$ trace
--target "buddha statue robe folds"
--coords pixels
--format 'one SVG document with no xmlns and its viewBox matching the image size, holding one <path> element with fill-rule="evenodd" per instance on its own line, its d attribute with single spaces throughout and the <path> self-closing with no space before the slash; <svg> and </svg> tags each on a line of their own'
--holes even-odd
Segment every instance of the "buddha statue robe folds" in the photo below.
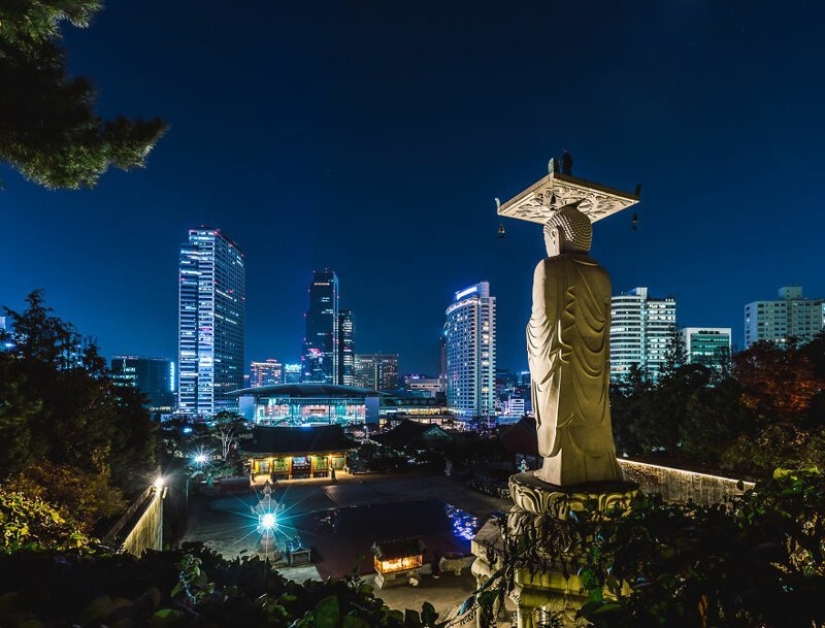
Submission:
<svg viewBox="0 0 825 628">
<path fill-rule="evenodd" d="M 565 238 L 565 227 L 552 227 L 551 238 L 558 238 L 555 246 L 548 240 L 548 257 L 538 263 L 534 273 L 531 317 L 527 327 L 527 347 L 533 409 L 537 421 L 538 451 L 544 459 L 542 468 L 535 473 L 538 479 L 557 486 L 568 486 L 586 482 L 619 481 L 623 478 L 616 459 L 611 426 L 609 399 L 610 368 L 609 359 L 610 312 L 612 291 L 609 275 L 587 253 L 571 245 L 573 240 L 569 234 Z"/>
</svg>

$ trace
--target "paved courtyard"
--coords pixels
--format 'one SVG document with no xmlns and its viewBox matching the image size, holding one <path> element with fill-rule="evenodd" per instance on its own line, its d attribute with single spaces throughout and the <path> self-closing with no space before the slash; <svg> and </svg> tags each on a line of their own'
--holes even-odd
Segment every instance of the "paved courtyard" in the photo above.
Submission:
<svg viewBox="0 0 825 628">
<path fill-rule="evenodd" d="M 373 474 L 353 476 L 341 474 L 337 482 L 321 479 L 276 483 L 272 494 L 278 505 L 279 534 L 284 538 L 299 535 L 304 544 L 312 549 L 313 565 L 297 567 L 279 566 L 278 570 L 287 577 L 299 581 L 314 578 L 339 577 L 350 573 L 355 566 L 369 583 L 373 579 L 371 542 L 421 534 L 427 546 L 424 568 L 417 587 L 405 586 L 375 591 L 391 608 L 420 610 L 424 601 L 432 602 L 442 617 L 456 607 L 474 591 L 475 583 L 469 572 L 470 557 L 466 561 L 467 567 L 460 576 L 444 573 L 438 579 L 431 576 L 431 562 L 446 551 L 459 551 L 469 555 L 469 542 L 460 538 L 449 526 L 481 524 L 494 512 L 511 508 L 512 502 L 471 491 L 456 479 L 434 474 L 377 475 Z M 262 486 L 260 482 L 255 486 L 259 493 L 202 497 L 193 501 L 185 541 L 200 541 L 227 558 L 265 553 L 267 549 L 261 545 L 256 508 Z M 456 524 L 455 513 L 445 505 L 449 504 L 469 515 Z"/>
<path fill-rule="evenodd" d="M 353 507 L 436 500 L 450 504 L 477 517 L 481 522 L 498 510 L 508 510 L 512 505 L 510 501 L 484 495 L 469 489 L 455 479 L 436 474 L 364 475 L 343 475 L 335 484 L 328 479 L 304 480 L 276 483 L 273 488 L 273 497 L 279 504 L 279 518 L 306 521 L 317 520 L 312 526 L 294 530 L 311 546 L 314 538 L 332 531 L 331 521 L 322 521 L 335 511 Z M 259 536 L 256 530 L 258 520 L 254 510 L 258 502 L 256 494 L 220 495 L 192 500 L 189 521 L 183 541 L 201 541 L 227 558 L 258 552 Z M 394 529 L 385 529 L 375 540 L 394 538 Z M 259 482 L 256 486 L 259 492 L 263 485 Z"/>
</svg>

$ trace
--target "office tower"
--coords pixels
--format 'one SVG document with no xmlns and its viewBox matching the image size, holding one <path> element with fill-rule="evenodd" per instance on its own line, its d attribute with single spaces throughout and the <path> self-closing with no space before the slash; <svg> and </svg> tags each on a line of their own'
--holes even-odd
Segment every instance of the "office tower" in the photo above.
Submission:
<svg viewBox="0 0 825 628">
<path fill-rule="evenodd" d="M 674 337 L 676 321 L 676 301 L 672 298 L 660 299 L 649 297 L 647 287 L 637 287 L 627 293 L 612 297 L 611 304 L 610 352 L 611 362 L 611 379 L 615 381 L 626 378 L 632 365 L 636 364 L 652 382 L 658 381 L 659 373 L 666 360 L 667 351 Z"/>
<path fill-rule="evenodd" d="M 148 409 L 154 413 L 171 413 L 174 407 L 174 389 L 175 373 L 174 362 L 165 358 L 155 357 L 127 356 L 116 356 L 111 359 L 111 378 L 116 385 L 134 387 L 146 396 Z"/>
<path fill-rule="evenodd" d="M 338 319 L 339 315 L 338 302 L 339 294 L 338 279 L 334 271 L 325 270 L 313 272 L 313 280 L 309 288 L 309 308 L 305 316 L 305 334 L 302 358 L 302 381 L 309 382 L 335 384 L 338 380 Z"/>
<path fill-rule="evenodd" d="M 237 411 L 238 401 L 226 393 L 243 388 L 245 287 L 244 257 L 239 247 L 217 229 L 190 229 L 188 242 L 182 246 L 180 258 L 178 391 L 178 410 L 187 415 L 209 417 L 223 410 Z"/>
<path fill-rule="evenodd" d="M 338 319 L 338 380 L 336 383 L 348 386 L 353 386 L 354 348 L 354 318 L 351 310 L 341 310 Z"/>
<path fill-rule="evenodd" d="M 446 310 L 445 336 L 446 346 L 447 403 L 450 410 L 458 417 L 466 420 L 493 415 L 495 410 L 496 334 L 495 297 L 490 297 L 489 282 L 481 282 L 456 293 L 454 301 Z"/>
<path fill-rule="evenodd" d="M 284 364 L 283 369 L 283 384 L 295 384 L 300 383 L 301 379 L 302 368 L 302 364 Z"/>
<path fill-rule="evenodd" d="M 260 387 L 276 385 L 283 383 L 283 369 L 281 364 L 275 359 L 268 359 L 263 362 L 250 362 L 250 378 L 249 387 Z"/>
<path fill-rule="evenodd" d="M 398 369 L 398 354 L 356 354 L 354 359 L 353 376 L 353 386 L 382 391 L 391 391 L 399 388 Z"/>
<path fill-rule="evenodd" d="M 689 327 L 678 330 L 685 350 L 687 364 L 699 364 L 720 372 L 729 366 L 731 351 L 731 328 L 711 328 Z"/>
<path fill-rule="evenodd" d="M 785 286 L 777 292 L 781 300 L 752 302 L 745 306 L 745 347 L 747 348 L 757 341 L 772 341 L 785 346 L 791 338 L 802 344 L 809 342 L 822 330 L 825 323 L 825 299 L 804 299 L 801 286 Z"/>
</svg>

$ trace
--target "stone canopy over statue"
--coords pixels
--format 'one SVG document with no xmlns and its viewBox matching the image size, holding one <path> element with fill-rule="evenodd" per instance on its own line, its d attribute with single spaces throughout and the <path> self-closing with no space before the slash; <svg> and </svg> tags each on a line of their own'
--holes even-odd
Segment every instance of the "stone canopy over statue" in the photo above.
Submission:
<svg viewBox="0 0 825 628">
<path fill-rule="evenodd" d="M 612 288 L 608 274 L 589 254 L 592 238 L 591 219 L 578 209 L 579 202 L 573 202 L 555 211 L 543 228 L 548 257 L 539 262 L 534 272 L 531 317 L 527 327 L 527 349 L 531 381 L 533 410 L 536 416 L 539 454 L 543 457 L 543 467 L 534 473 L 538 479 L 555 486 L 569 486 L 586 482 L 621 481 L 622 475 L 616 459 L 611 423 L 609 400 L 609 338 Z"/>
</svg>

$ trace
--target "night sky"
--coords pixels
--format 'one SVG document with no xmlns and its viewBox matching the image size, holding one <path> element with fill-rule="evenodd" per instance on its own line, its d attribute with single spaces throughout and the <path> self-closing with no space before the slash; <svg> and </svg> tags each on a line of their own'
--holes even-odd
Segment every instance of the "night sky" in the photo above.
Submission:
<svg viewBox="0 0 825 628">
<path fill-rule="evenodd" d="M 486 279 L 498 304 L 498 366 L 522 370 L 533 266 L 544 254 L 540 226 L 506 219 L 507 238 L 498 240 L 494 198 L 508 199 L 546 174 L 547 160 L 567 148 L 575 159 L 573 175 L 629 191 L 643 181 L 638 231 L 631 230 L 631 209 L 596 224 L 593 255 L 611 273 L 615 293 L 647 285 L 653 297 L 675 296 L 678 326 L 731 326 L 736 346 L 743 346 L 743 304 L 773 297 L 782 285 L 803 285 L 806 297 L 825 297 L 825 276 L 821 269 L 825 212 L 820 186 L 825 142 L 824 3 L 704 0 L 577 2 L 434 1 L 236 2 L 145 0 L 109 3 L 88 30 L 66 28 L 71 70 L 95 79 L 101 115 L 160 116 L 172 126 L 150 156 L 146 170 L 107 173 L 94 191 L 47 192 L 2 166 L 5 191 L 0 192 L 0 303 L 20 310 L 29 291 L 41 287 L 57 314 L 98 339 L 103 353 L 177 357 L 177 255 L 190 227 L 217 226 L 244 249 L 247 268 L 246 359 L 299 360 L 311 270 L 329 267 L 340 275 L 341 307 L 355 311 L 357 353 L 398 352 L 401 371 L 437 374 L 439 337 L 453 292 Z"/>
</svg>

